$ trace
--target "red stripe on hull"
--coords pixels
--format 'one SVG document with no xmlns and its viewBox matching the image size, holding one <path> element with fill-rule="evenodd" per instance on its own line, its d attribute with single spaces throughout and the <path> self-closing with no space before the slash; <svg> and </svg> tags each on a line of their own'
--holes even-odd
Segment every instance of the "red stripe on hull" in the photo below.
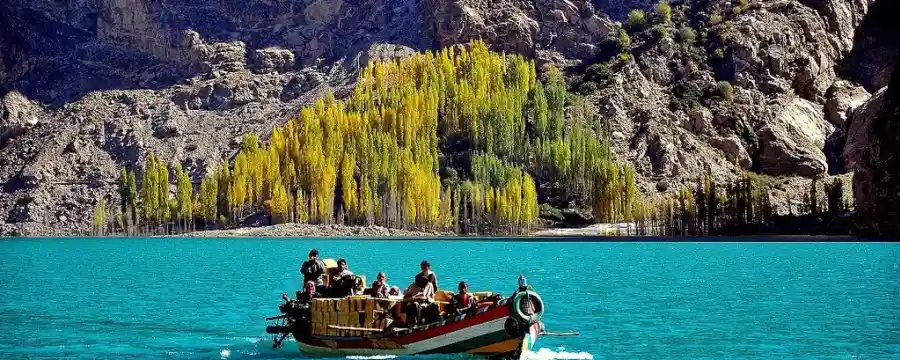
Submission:
<svg viewBox="0 0 900 360">
<path fill-rule="evenodd" d="M 442 326 L 437 327 L 423 331 L 419 331 L 398 337 L 394 340 L 399 344 L 405 345 L 435 337 L 465 328 L 500 318 L 509 316 L 509 308 L 504 306 L 494 308 L 482 313 Z"/>
<path fill-rule="evenodd" d="M 499 306 L 473 316 L 441 326 L 437 326 L 433 328 L 393 337 L 382 337 L 366 339 L 324 339 L 313 337 L 298 338 L 297 340 L 306 344 L 314 346 L 347 349 L 389 349 L 403 347 L 409 344 L 427 340 L 446 334 L 490 321 L 509 316 L 509 308 L 506 306 Z"/>
</svg>

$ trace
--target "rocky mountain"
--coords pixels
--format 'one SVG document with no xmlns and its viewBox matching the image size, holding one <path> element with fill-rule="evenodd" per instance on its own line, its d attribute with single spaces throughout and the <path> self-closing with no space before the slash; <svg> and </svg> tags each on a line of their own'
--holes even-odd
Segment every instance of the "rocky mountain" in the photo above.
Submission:
<svg viewBox="0 0 900 360">
<path fill-rule="evenodd" d="M 774 202 L 787 212 L 791 192 L 805 185 L 801 179 L 845 174 L 855 170 L 872 128 L 866 120 L 876 114 L 897 58 L 897 31 L 888 31 L 896 5 L 892 1 L 830 0 L 671 1 L 671 16 L 661 16 L 651 0 L 250 0 L 240 2 L 215 0 L 10 0 L 0 4 L 0 233 L 54 234 L 85 233 L 90 229 L 90 211 L 101 197 L 117 200 L 115 189 L 119 168 L 139 168 L 149 151 L 182 163 L 196 181 L 222 158 L 236 152 L 238 135 L 250 131 L 265 135 L 303 105 L 330 90 L 340 95 L 348 90 L 360 65 L 374 58 L 401 57 L 408 53 L 482 39 L 494 50 L 512 52 L 565 68 L 572 88 L 582 92 L 597 112 L 598 120 L 610 123 L 616 153 L 636 165 L 642 192 L 652 196 L 677 190 L 709 171 L 719 181 L 730 181 L 746 170 L 774 177 L 782 184 Z M 644 9 L 643 22 L 635 22 L 629 14 L 632 9 Z"/>
</svg>

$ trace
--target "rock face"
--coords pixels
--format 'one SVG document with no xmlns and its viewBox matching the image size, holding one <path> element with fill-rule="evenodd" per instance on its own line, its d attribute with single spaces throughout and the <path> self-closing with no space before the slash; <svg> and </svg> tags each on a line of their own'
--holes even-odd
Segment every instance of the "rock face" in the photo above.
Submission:
<svg viewBox="0 0 900 360">
<path fill-rule="evenodd" d="M 900 233 L 900 204 L 897 200 L 897 195 L 900 191 L 900 158 L 897 143 L 900 139 L 900 75 L 900 64 L 895 69 L 889 85 L 875 94 L 872 98 L 853 113 L 851 127 L 845 154 L 848 168 L 854 170 L 853 189 L 860 221 L 860 226 L 874 234 L 895 236 Z"/>
<path fill-rule="evenodd" d="M 441 47 L 466 42 L 471 39 L 483 39 L 499 50 L 514 52 L 548 61 L 561 58 L 580 60 L 589 59 L 597 55 L 600 49 L 596 46 L 615 28 L 613 22 L 604 14 L 595 14 L 594 5 L 584 0 L 540 0 L 536 1 L 514 0 L 503 1 L 503 6 L 491 0 L 455 1 L 433 0 L 423 0 L 423 6 L 433 27 L 434 42 Z"/>
<path fill-rule="evenodd" d="M 824 108 L 826 119 L 832 124 L 837 127 L 842 127 L 853 111 L 855 109 L 867 101 L 871 95 L 863 88 L 842 80 L 834 83 L 828 90 L 826 94 L 827 101 Z"/>
<path fill-rule="evenodd" d="M 817 177 L 825 174 L 828 170 L 826 157 L 823 151 L 826 140 L 834 130 L 833 126 L 825 121 L 821 107 L 806 100 L 797 98 L 787 104 L 775 120 L 764 125 L 757 133 L 760 143 L 761 151 L 759 157 L 760 165 L 763 172 L 773 175 L 797 175 L 809 177 Z"/>
<path fill-rule="evenodd" d="M 0 2 L 0 220 L 24 233 L 84 233 L 89 227 L 90 211 L 101 196 L 116 202 L 115 182 L 122 167 L 140 168 L 148 152 L 171 155 L 198 181 L 223 155 L 236 151 L 235 137 L 250 130 L 264 136 L 304 104 L 328 90 L 346 94 L 356 71 L 368 61 L 406 56 L 412 52 L 482 39 L 494 50 L 520 53 L 537 61 L 566 67 L 573 89 L 591 64 L 602 63 L 609 71 L 584 90 L 586 101 L 598 111 L 598 122 L 610 125 L 616 155 L 635 164 L 641 192 L 650 195 L 678 190 L 708 171 L 717 181 L 730 181 L 748 170 L 784 176 L 818 176 L 833 171 L 832 160 L 855 166 L 856 148 L 866 141 L 865 109 L 876 107 L 868 96 L 886 84 L 892 60 L 895 55 L 890 38 L 897 33 L 878 29 L 891 22 L 890 1 L 846 0 L 757 0 L 737 16 L 721 2 L 697 2 L 684 13 L 678 5 L 672 20 L 686 22 L 701 37 L 686 41 L 680 24 L 652 31 L 654 0 L 254 0 L 225 2 L 214 0 L 13 0 Z M 628 29 L 631 45 L 616 43 L 627 13 L 636 7 L 647 10 L 648 26 L 643 30 Z M 711 26 L 705 6 L 727 16 L 724 22 Z M 721 92 L 722 81 L 731 84 L 728 100 Z M 847 150 L 837 139 L 847 133 Z"/>
<path fill-rule="evenodd" d="M 882 111 L 887 91 L 887 86 L 876 93 L 867 101 L 852 112 L 849 129 L 843 155 L 845 166 L 849 171 L 865 171 L 865 166 L 864 155 L 870 146 L 876 143 L 878 135 L 874 133 L 875 130 L 873 122 L 878 114 Z"/>
</svg>

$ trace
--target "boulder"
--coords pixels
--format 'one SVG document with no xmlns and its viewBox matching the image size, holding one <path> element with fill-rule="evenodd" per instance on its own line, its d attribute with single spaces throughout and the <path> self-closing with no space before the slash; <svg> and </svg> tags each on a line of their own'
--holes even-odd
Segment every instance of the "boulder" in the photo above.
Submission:
<svg viewBox="0 0 900 360">
<path fill-rule="evenodd" d="M 834 83 L 826 92 L 826 102 L 824 108 L 826 118 L 829 122 L 838 127 L 842 127 L 844 123 L 848 118 L 853 109 L 865 103 L 871 96 L 865 89 L 859 86 L 855 86 L 847 81 L 842 80 Z"/>
<path fill-rule="evenodd" d="M 690 118 L 690 126 L 689 130 L 699 134 L 705 133 L 711 131 L 713 127 L 712 124 L 713 117 L 712 113 L 707 109 L 702 107 L 698 107 L 690 110 L 689 116 Z"/>
<path fill-rule="evenodd" d="M 716 137 L 709 140 L 710 144 L 714 147 L 724 152 L 728 161 L 743 169 L 750 169 L 752 165 L 752 159 L 744 147 L 741 141 L 737 136 L 732 135 L 725 137 Z"/>
<path fill-rule="evenodd" d="M 291 70 L 294 67 L 295 59 L 293 52 L 287 49 L 273 48 L 267 48 L 263 49 L 257 49 L 252 53 L 250 66 L 253 71 L 260 73 L 279 72 L 283 72 Z"/>
<path fill-rule="evenodd" d="M 824 120 L 824 115 L 821 106 L 800 98 L 795 98 L 787 103 L 773 120 L 763 125 L 756 133 L 759 141 L 759 165 L 763 172 L 772 175 L 796 175 L 808 177 L 817 177 L 825 174 L 828 170 L 827 159 L 823 151 L 826 139 L 834 132 L 834 126 Z"/>
<path fill-rule="evenodd" d="M 43 113 L 40 106 L 32 102 L 20 93 L 16 91 L 12 91 L 5 95 L 0 101 L 0 142 L 19 135 L 38 124 Z"/>
</svg>

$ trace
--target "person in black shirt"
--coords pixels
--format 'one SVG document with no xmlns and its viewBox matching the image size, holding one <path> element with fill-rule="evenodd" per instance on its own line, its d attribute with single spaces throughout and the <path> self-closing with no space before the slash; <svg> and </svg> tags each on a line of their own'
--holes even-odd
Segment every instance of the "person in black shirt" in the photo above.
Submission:
<svg viewBox="0 0 900 360">
<path fill-rule="evenodd" d="M 432 284 L 434 291 L 438 291 L 438 281 L 435 273 L 431 269 L 431 265 L 427 260 L 423 260 L 420 266 L 421 272 L 416 275 L 416 279 L 423 277 L 429 281 Z"/>
<path fill-rule="evenodd" d="M 317 288 L 323 288 L 323 281 L 322 277 L 325 271 L 325 266 L 323 262 L 318 259 L 319 253 L 317 249 L 312 249 L 309 253 L 309 260 L 308 260 L 302 264 L 300 271 L 304 278 L 303 284 L 309 281 L 315 282 Z"/>
<path fill-rule="evenodd" d="M 357 277 L 352 271 L 351 272 L 345 259 L 340 259 L 337 261 L 338 273 L 332 277 L 330 283 L 329 296 L 341 298 L 346 296 L 353 295 L 356 287 L 357 287 Z"/>
</svg>

